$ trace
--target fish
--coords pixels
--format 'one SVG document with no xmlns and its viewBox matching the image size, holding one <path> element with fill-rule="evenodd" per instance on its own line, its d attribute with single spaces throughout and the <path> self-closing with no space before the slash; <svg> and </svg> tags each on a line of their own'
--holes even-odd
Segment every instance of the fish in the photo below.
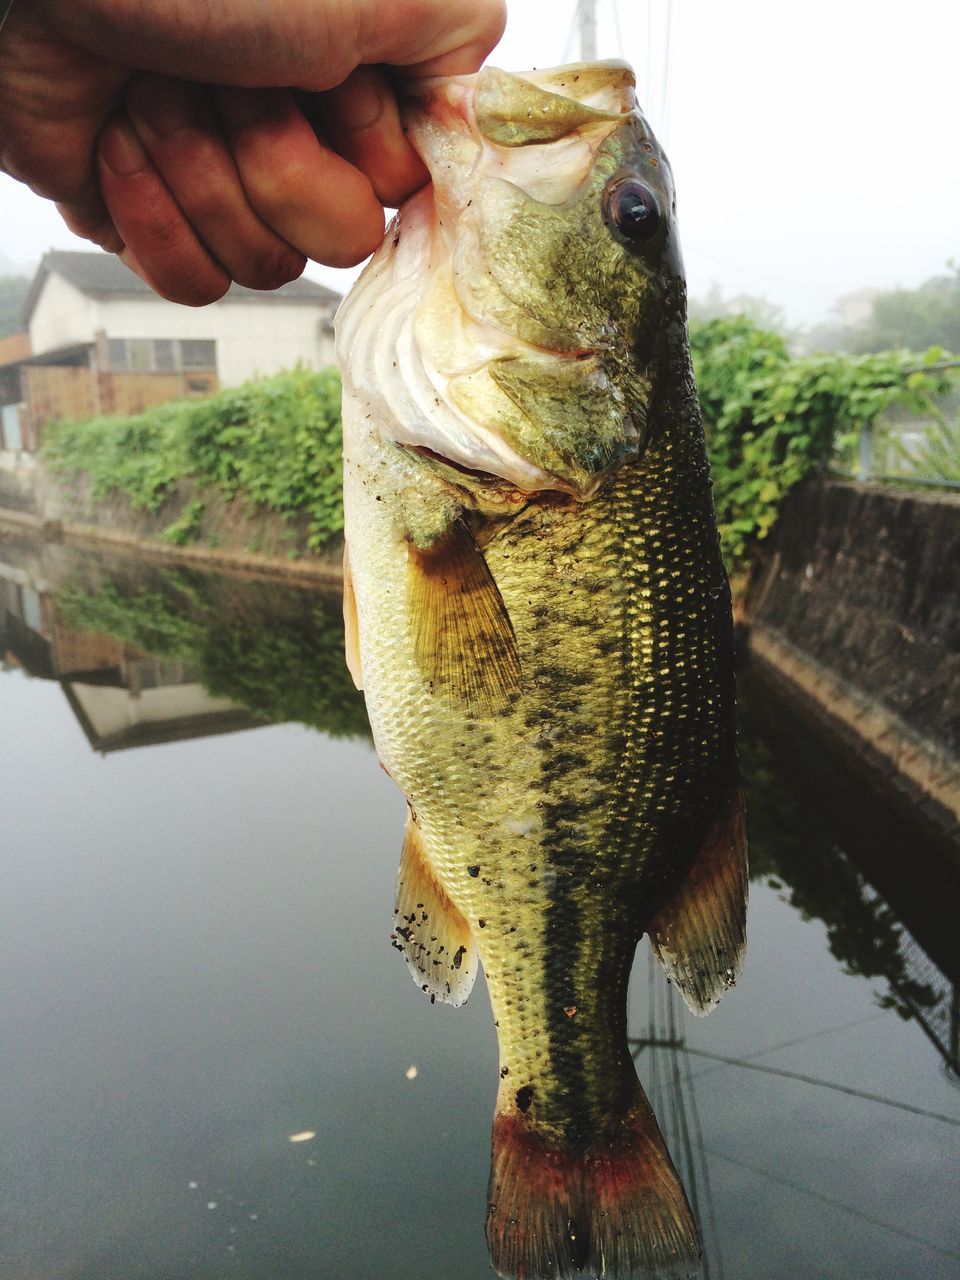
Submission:
<svg viewBox="0 0 960 1280">
<path fill-rule="evenodd" d="M 500 1049 L 486 1231 L 493 1266 L 501 1277 L 676 1277 L 694 1274 L 700 1254 L 697 1226 L 628 1050 L 626 1000 L 633 955 L 643 935 L 694 1014 L 707 1013 L 737 980 L 744 952 L 747 875 L 744 805 L 737 768 L 730 594 L 717 534 L 705 445 L 689 350 L 672 168 L 637 103 L 633 71 L 619 60 L 512 74 L 489 66 L 474 74 L 414 81 L 402 89 L 402 122 L 432 181 L 406 201 L 336 317 L 344 441 L 344 614 L 348 666 L 364 694 L 378 755 L 408 801 L 392 940 L 430 1001 L 460 1006 L 483 968 Z"/>
</svg>

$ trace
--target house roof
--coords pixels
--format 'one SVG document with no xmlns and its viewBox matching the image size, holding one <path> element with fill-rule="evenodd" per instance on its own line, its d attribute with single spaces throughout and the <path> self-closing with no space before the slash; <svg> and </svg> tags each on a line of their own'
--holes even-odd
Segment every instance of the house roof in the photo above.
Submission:
<svg viewBox="0 0 960 1280">
<path fill-rule="evenodd" d="M 44 283 L 50 274 L 57 273 L 87 296 L 102 297 L 156 296 L 150 286 L 114 255 L 101 251 L 88 252 L 51 250 L 44 255 L 32 284 L 25 306 L 25 319 L 29 321 Z M 301 278 L 285 284 L 272 291 L 260 291 L 233 283 L 222 301 L 248 301 L 275 303 L 339 304 L 341 297 L 337 292 L 310 280 Z"/>
</svg>

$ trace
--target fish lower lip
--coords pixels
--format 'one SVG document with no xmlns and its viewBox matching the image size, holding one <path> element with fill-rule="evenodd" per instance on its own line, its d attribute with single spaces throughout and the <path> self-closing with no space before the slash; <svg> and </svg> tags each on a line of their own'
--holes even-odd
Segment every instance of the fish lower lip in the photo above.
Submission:
<svg viewBox="0 0 960 1280">
<path fill-rule="evenodd" d="M 504 478 L 495 474 L 479 469 L 470 468 L 449 458 L 426 446 L 420 445 L 410 445 L 406 447 L 412 452 L 422 457 L 439 463 L 459 473 L 484 481 L 504 485 L 508 483 Z"/>
<path fill-rule="evenodd" d="M 497 474 L 478 469 L 470 468 L 449 458 L 426 446 L 418 445 L 405 445 L 404 448 L 424 458 L 438 463 L 462 475 L 471 477 L 491 486 L 496 486 L 508 494 L 526 499 L 549 502 L 565 502 L 577 499 L 578 495 L 571 489 L 559 482 L 556 486 L 534 489 L 525 489 Z"/>
</svg>

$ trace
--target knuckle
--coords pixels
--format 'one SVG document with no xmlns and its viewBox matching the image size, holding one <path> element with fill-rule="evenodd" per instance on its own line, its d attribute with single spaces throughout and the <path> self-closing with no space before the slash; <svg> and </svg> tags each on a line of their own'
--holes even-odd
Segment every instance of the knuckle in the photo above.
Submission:
<svg viewBox="0 0 960 1280">
<path fill-rule="evenodd" d="M 250 256 L 235 274 L 236 282 L 248 288 L 263 290 L 272 290 L 301 276 L 306 261 L 305 257 L 286 246 L 278 246 Z"/>
<path fill-rule="evenodd" d="M 226 294 L 230 286 L 230 280 L 208 278 L 182 277 L 174 279 L 166 279 L 160 276 L 155 276 L 149 280 L 153 290 L 166 300 L 190 307 L 201 307 L 216 302 Z"/>
</svg>

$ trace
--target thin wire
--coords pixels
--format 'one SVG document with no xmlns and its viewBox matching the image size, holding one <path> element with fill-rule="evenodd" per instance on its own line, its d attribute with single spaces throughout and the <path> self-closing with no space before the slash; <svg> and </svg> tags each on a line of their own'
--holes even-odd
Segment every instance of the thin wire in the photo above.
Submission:
<svg viewBox="0 0 960 1280">
<path fill-rule="evenodd" d="M 647 14 L 646 53 L 646 68 L 645 101 L 650 102 L 652 98 L 652 66 L 653 20 L 652 8 L 653 0 L 646 0 Z"/>
<path fill-rule="evenodd" d="M 921 1245 L 943 1256 L 953 1259 L 960 1258 L 960 1253 L 945 1248 L 916 1234 L 895 1226 L 834 1198 L 799 1183 L 712 1149 L 707 1149 L 710 1155 L 820 1201 L 900 1237 Z"/>
<path fill-rule="evenodd" d="M 617 46 L 617 52 L 620 57 L 626 56 L 623 34 L 620 18 L 618 0 L 612 0 L 612 5 L 614 28 Z"/>
<path fill-rule="evenodd" d="M 886 1106 L 939 1121 L 955 1127 L 960 1127 L 960 1118 L 958 1118 L 935 1112 L 870 1092 L 788 1070 L 771 1067 L 741 1059 L 732 1058 L 687 1046 L 687 1052 L 696 1056 L 763 1073 L 806 1083 L 863 1099 L 876 1102 Z"/>
<path fill-rule="evenodd" d="M 655 963 L 653 953 L 648 951 L 648 1038 L 652 1048 L 657 1039 L 656 1008 Z M 659 1055 L 653 1053 L 650 1057 L 650 1098 L 655 1111 L 661 1111 Z"/>
<path fill-rule="evenodd" d="M 666 138 L 669 130 L 669 103 L 668 90 L 671 66 L 671 37 L 672 15 L 672 0 L 666 0 L 665 38 L 664 45 L 664 65 L 661 98 L 661 114 L 656 126 L 661 130 L 662 137 Z"/>
<path fill-rule="evenodd" d="M 870 1015 L 783 1041 L 748 1054 L 743 1055 L 741 1061 L 749 1061 L 791 1047 L 800 1045 L 814 1039 L 823 1037 L 889 1016 L 883 1011 L 876 1011 Z M 700 1080 L 726 1068 L 721 1065 L 702 1069 L 692 1075 L 692 1080 Z"/>
<path fill-rule="evenodd" d="M 700 1157 L 704 1194 L 712 1237 L 714 1242 L 717 1265 L 719 1274 L 718 1280 L 726 1280 L 714 1200 L 701 1124 L 688 1054 L 684 1048 L 683 1055 L 691 1116 L 693 1123 L 696 1145 Z"/>
<path fill-rule="evenodd" d="M 569 62 L 575 37 L 578 27 L 578 23 L 580 14 L 581 0 L 576 0 L 561 61 L 564 63 Z"/>
</svg>

